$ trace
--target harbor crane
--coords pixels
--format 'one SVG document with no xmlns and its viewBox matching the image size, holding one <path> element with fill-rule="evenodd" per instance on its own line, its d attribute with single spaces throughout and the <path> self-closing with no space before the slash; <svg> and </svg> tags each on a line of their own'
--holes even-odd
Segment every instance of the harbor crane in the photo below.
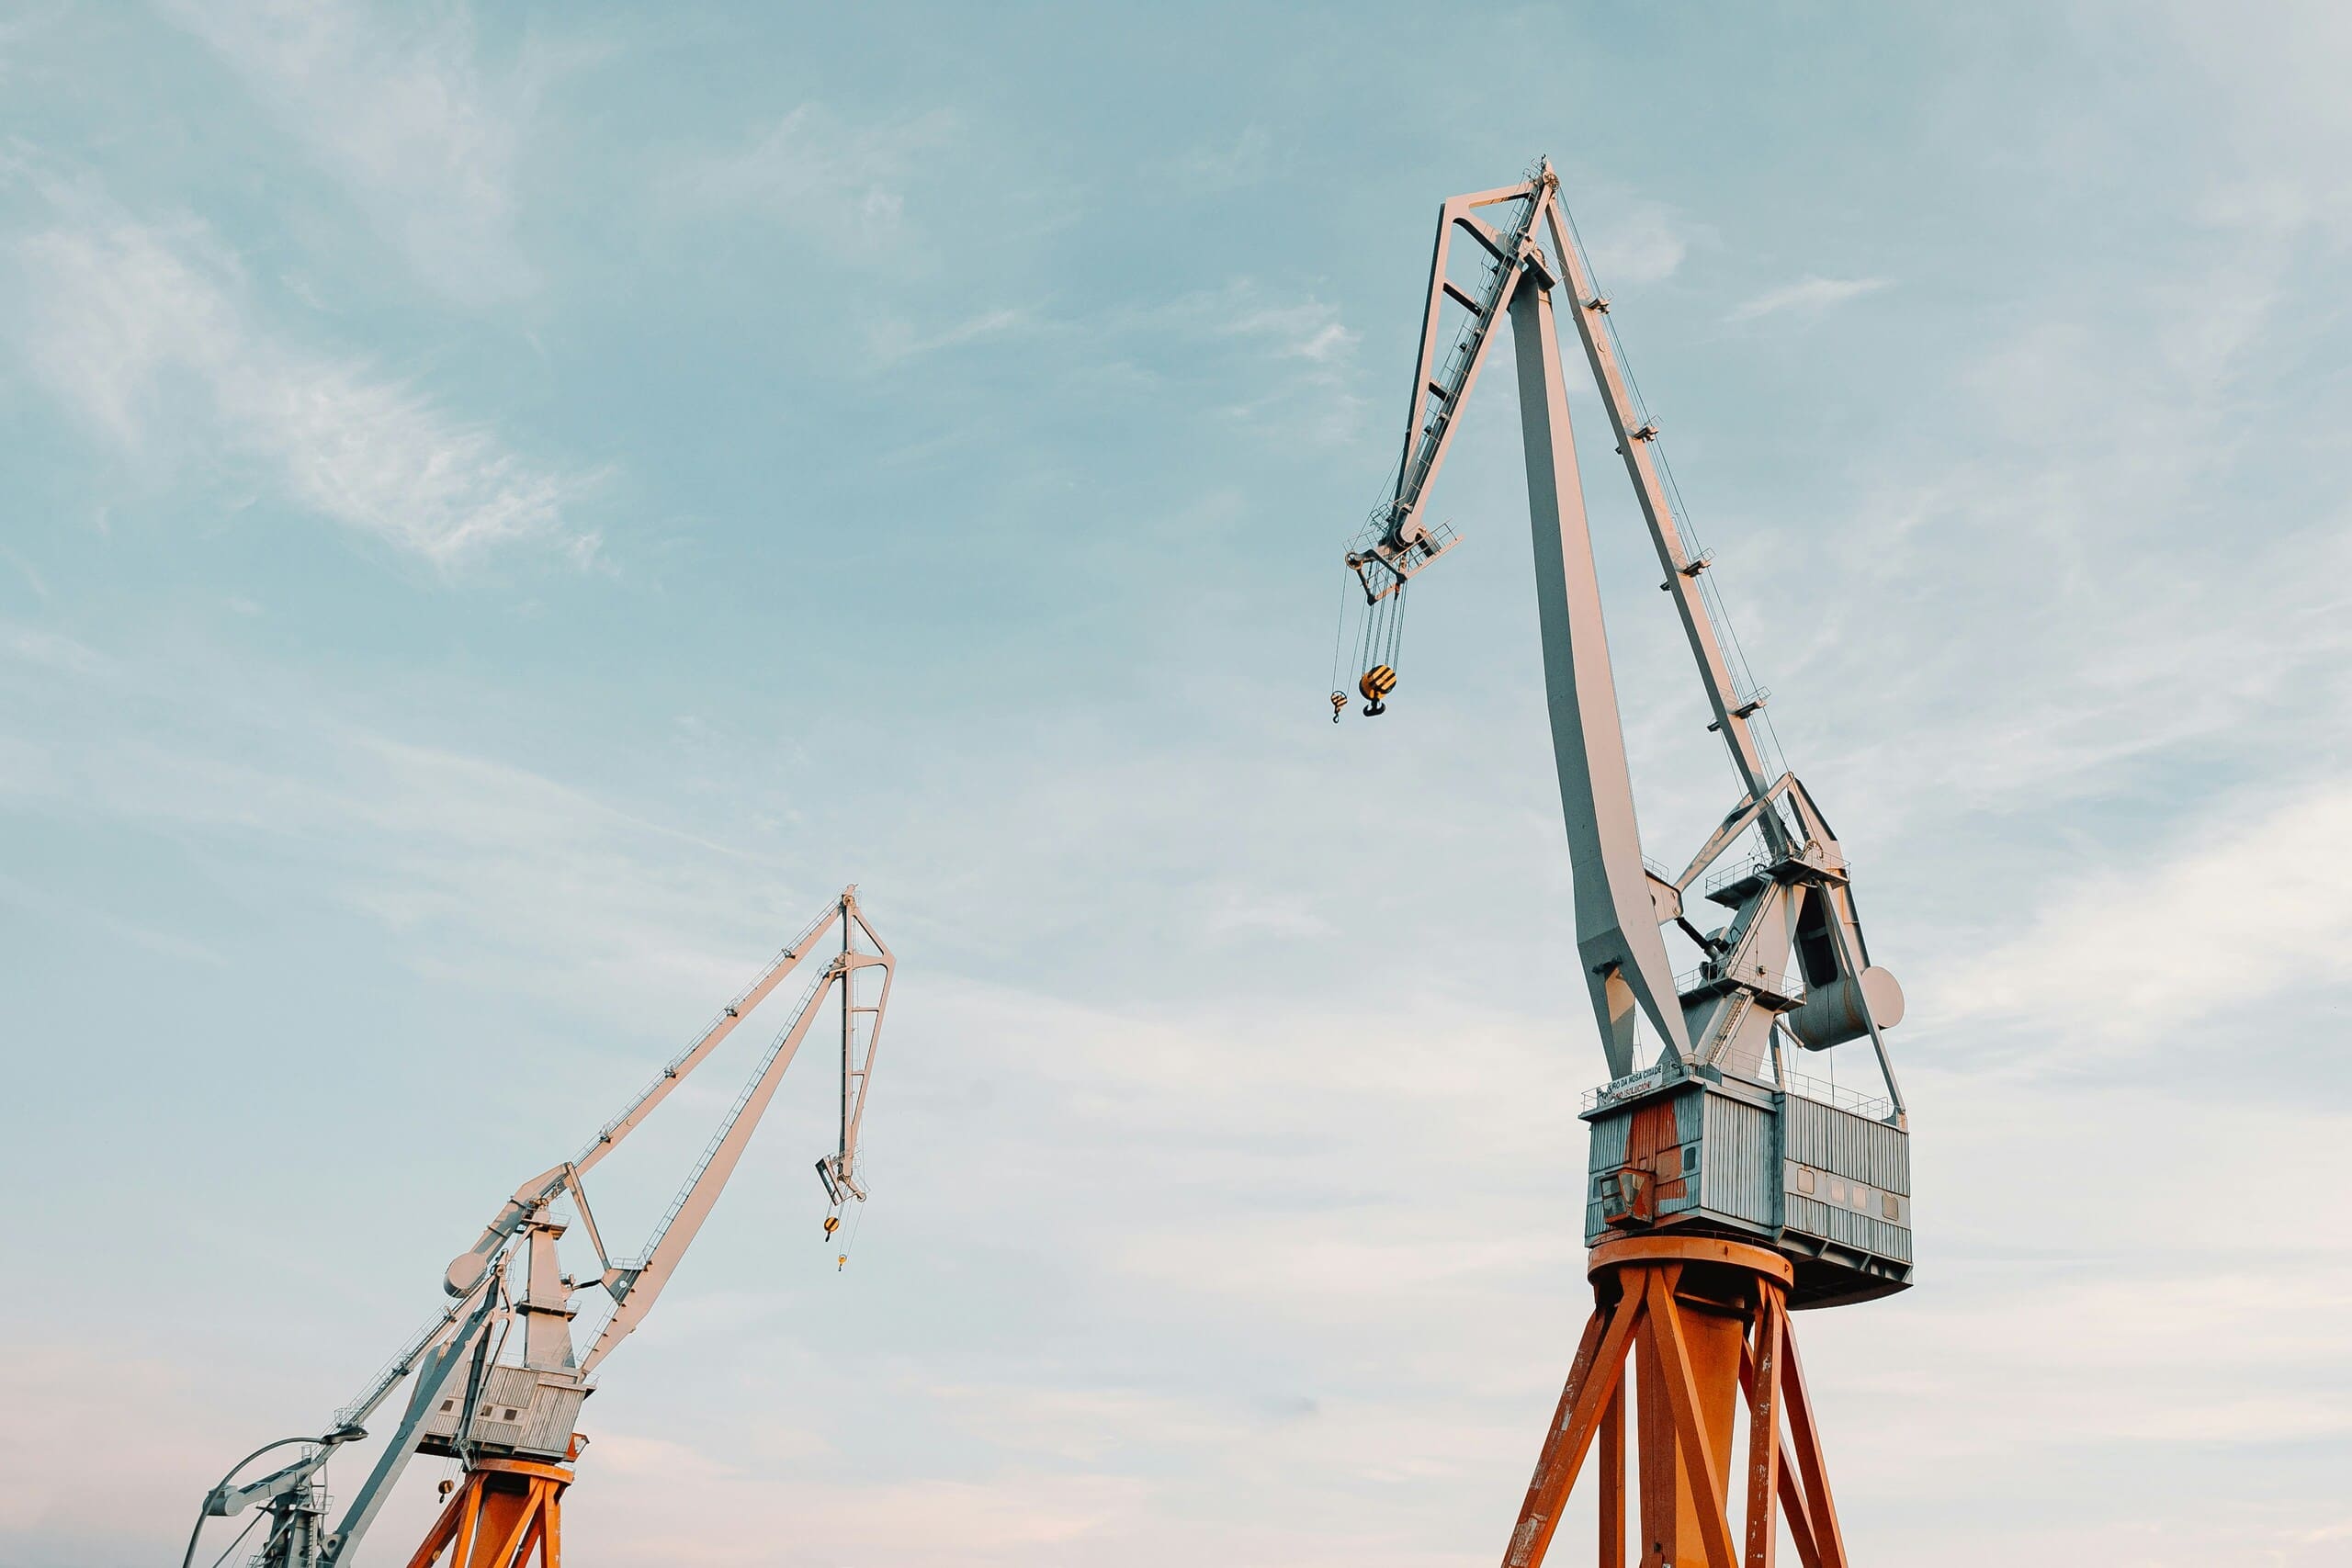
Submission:
<svg viewBox="0 0 2352 1568">
<path fill-rule="evenodd" d="M 837 1147 L 816 1164 L 830 1205 L 823 1234 L 833 1236 L 842 1207 L 866 1196 L 857 1158 L 860 1133 L 894 971 L 894 954 L 867 920 L 853 884 L 827 906 L 629 1103 L 571 1157 L 526 1180 L 444 1274 L 447 1303 L 390 1362 L 322 1437 L 268 1445 L 242 1461 L 206 1498 L 186 1560 L 192 1565 L 205 1520 L 259 1507 L 269 1528 L 253 1562 L 264 1568 L 347 1568 L 410 1460 L 419 1453 L 457 1459 L 463 1468 L 408 1568 L 560 1568 L 560 1501 L 586 1440 L 573 1427 L 600 1365 L 644 1319 L 710 1213 L 799 1047 L 833 994 L 839 1001 L 841 1071 Z M 628 1139 L 800 964 L 825 951 L 838 938 L 637 1256 L 617 1261 L 607 1253 L 588 1201 L 582 1178 Z M 410 1384 L 373 1468 L 331 1531 L 323 1468 L 338 1449 L 358 1438 L 404 1381 Z M 569 1228 L 556 1210 L 567 1201 L 602 1269 L 584 1282 L 563 1273 L 556 1244 Z M 607 1295 L 611 1310 L 582 1352 L 573 1340 L 574 1298 L 592 1286 Z M 294 1462 L 256 1481 L 239 1485 L 235 1475 L 261 1453 L 300 1442 L 304 1451 Z"/>
<path fill-rule="evenodd" d="M 1770 1568 L 1777 1548 L 1776 1511 L 1805 1568 L 1847 1568 L 1848 1561 L 1788 1312 L 1865 1302 L 1906 1288 L 1913 1271 L 1907 1115 L 1884 1038 L 1905 1010 L 1900 986 L 1869 956 L 1846 854 L 1807 787 L 1777 762 L 1762 713 L 1768 697 L 1727 650 L 1706 552 L 1690 549 L 1655 422 L 1644 413 L 1548 159 L 1516 185 L 1449 198 L 1442 205 L 1408 426 L 1394 484 L 1344 555 L 1363 601 L 1357 691 L 1375 716 L 1390 706 L 1407 586 L 1458 542 L 1453 528 L 1428 516 L 1428 498 L 1502 320 L 1514 344 L 1550 728 L 1571 856 L 1577 964 L 1611 1075 L 1580 1112 L 1590 1127 L 1585 1235 L 1595 1302 L 1504 1558 L 1505 1568 L 1537 1568 L 1584 1462 L 1599 1443 L 1599 1562 L 1625 1563 L 1628 1382 L 1637 1427 L 1639 1562 L 1645 1568 Z M 1566 400 L 1558 314 L 1573 321 L 1699 673 L 1711 730 L 1725 747 L 1739 788 L 1730 808 L 1678 874 L 1644 858 Z M 1801 1070 L 1812 1054 L 1867 1039 L 1883 1094 L 1864 1097 Z M 1677 974 L 1664 935 L 1669 928 L 1696 951 L 1693 966 Z M 1746 1462 L 1734 1464 L 1735 1416 L 1745 1408 Z M 1350 699 L 1333 692 L 1335 723 Z"/>
</svg>

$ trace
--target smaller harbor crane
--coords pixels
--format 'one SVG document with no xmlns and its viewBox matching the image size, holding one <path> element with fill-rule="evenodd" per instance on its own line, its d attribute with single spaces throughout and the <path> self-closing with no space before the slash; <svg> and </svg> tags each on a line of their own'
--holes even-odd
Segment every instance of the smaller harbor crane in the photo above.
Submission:
<svg viewBox="0 0 2352 1568">
<path fill-rule="evenodd" d="M 262 1568 L 347 1568 L 408 1463 L 419 1453 L 457 1459 L 462 1467 L 428 1533 L 408 1559 L 411 1568 L 560 1568 L 560 1501 L 586 1440 L 573 1426 L 601 1363 L 643 1321 L 712 1209 L 829 995 L 838 995 L 841 1052 L 838 1145 L 816 1165 L 830 1206 L 822 1234 L 832 1237 L 843 1205 L 866 1197 L 856 1156 L 895 959 L 865 917 L 853 884 L 827 906 L 628 1104 L 571 1158 L 526 1180 L 444 1273 L 447 1303 L 316 1439 L 275 1442 L 247 1456 L 208 1495 L 186 1558 L 192 1566 L 205 1521 L 259 1507 L 269 1528 L 252 1561 Z M 616 1261 L 599 1235 L 582 1179 L 628 1138 L 801 964 L 824 951 L 838 939 L 638 1254 Z M 371 1471 L 331 1531 L 323 1470 L 337 1450 L 358 1439 L 404 1381 L 410 1388 Z M 569 1227 L 561 1205 L 584 1233 L 601 1270 L 585 1281 L 564 1273 L 557 1251 Z M 573 1339 L 574 1297 L 593 1286 L 608 1297 L 611 1310 L 582 1352 Z M 251 1483 L 234 1478 L 254 1458 L 299 1441 L 305 1451 L 293 1462 Z"/>
</svg>

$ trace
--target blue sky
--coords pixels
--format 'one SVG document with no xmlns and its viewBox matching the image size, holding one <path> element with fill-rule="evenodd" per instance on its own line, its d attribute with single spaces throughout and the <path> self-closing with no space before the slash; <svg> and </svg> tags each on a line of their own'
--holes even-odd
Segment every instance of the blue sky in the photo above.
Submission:
<svg viewBox="0 0 2352 1568">
<path fill-rule="evenodd" d="M 847 1271 L 817 1235 L 825 1080 L 804 1063 L 673 1288 L 605 1372 L 566 1543 L 577 1563 L 1456 1565 L 1495 1560 L 1582 1314 L 1578 1094 L 1603 1074 L 1578 983 L 1535 649 L 1510 377 L 1487 377 L 1434 502 L 1468 538 L 1419 592 L 1389 718 L 1325 722 L 1339 552 L 1394 458 L 1436 204 L 1554 158 L 1789 755 L 1839 827 L 1912 1017 L 1894 1039 L 1915 1114 L 1920 1288 L 1799 1324 L 1857 1553 L 1905 1563 L 2334 1563 L 2352 1549 L 2346 1072 L 2330 1042 L 2352 975 L 2332 855 L 2349 832 L 2344 248 L 2352 235 L 2352 30 L 2326 6 L 720 7 L 63 6 L 32 0 L 0 20 L 0 912 L 6 966 L 0 1562 L 54 1568 L 163 1557 L 222 1463 L 341 1404 L 436 1301 L 438 1270 L 519 1179 L 575 1147 L 812 909 L 854 878 L 903 965 L 869 1123 L 876 1195 Z M 1585 462 L 1652 852 L 1693 844 L 1729 796 L 1589 395 L 1577 390 Z M 600 1220 L 625 1237 L 649 1223 L 744 1067 L 731 1055 L 600 1178 Z M 375 1551 L 404 1551 L 438 1468 L 420 1462 Z"/>
</svg>

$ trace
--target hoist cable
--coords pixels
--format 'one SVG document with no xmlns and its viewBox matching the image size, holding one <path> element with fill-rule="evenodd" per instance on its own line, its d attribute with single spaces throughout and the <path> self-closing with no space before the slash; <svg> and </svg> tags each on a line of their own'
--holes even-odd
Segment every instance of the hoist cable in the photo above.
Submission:
<svg viewBox="0 0 2352 1568">
<path fill-rule="evenodd" d="M 844 1236 L 838 1244 L 837 1270 L 844 1269 L 847 1260 L 853 1255 L 867 1205 L 863 1200 L 856 1201 L 854 1213 L 851 1215 Z M 859 1167 L 862 1171 L 870 1169 L 871 1160 L 870 1145 L 862 1142 L 859 1151 Z"/>
<path fill-rule="evenodd" d="M 1710 615 L 1735 680 L 1734 696 L 1740 701 L 1753 697 L 1761 690 L 1718 590 L 1705 575 L 1698 578 L 1699 593 Z M 1661 444 L 1654 434 L 1650 438 L 1654 465 L 1670 499 L 1675 523 L 1684 546 L 1694 559 L 1703 553 L 1692 525 L 1690 508 Z M 1604 316 L 1603 324 L 1641 421 L 1654 430 L 1657 423 L 1641 388 L 1613 317 Z M 1770 718 L 1760 711 L 1751 716 L 1751 729 L 1760 729 L 1759 741 L 1769 741 L 1769 760 L 1772 773 L 1785 772 L 1785 759 Z M 1587 256 L 1588 269 L 1597 294 L 1602 291 L 1596 275 L 1589 273 L 1589 257 L 1570 208 L 1564 197 L 1555 197 L 1573 242 Z"/>
<path fill-rule="evenodd" d="M 1335 626 L 1334 645 L 1331 659 L 1331 688 L 1336 691 L 1341 690 L 1341 665 L 1348 627 L 1352 572 L 1341 578 L 1339 612 Z"/>
</svg>

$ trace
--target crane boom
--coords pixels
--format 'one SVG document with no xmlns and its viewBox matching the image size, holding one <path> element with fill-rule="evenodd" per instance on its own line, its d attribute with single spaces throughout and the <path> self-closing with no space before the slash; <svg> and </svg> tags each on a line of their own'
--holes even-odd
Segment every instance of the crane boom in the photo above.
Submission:
<svg viewBox="0 0 2352 1568">
<path fill-rule="evenodd" d="M 1634 1071 L 1637 1011 L 1679 1059 L 1691 1054 L 1645 869 L 1566 403 L 1550 289 L 1532 286 L 1518 292 L 1511 304 L 1549 717 L 1570 852 L 1579 959 L 1613 1079 Z"/>
</svg>

